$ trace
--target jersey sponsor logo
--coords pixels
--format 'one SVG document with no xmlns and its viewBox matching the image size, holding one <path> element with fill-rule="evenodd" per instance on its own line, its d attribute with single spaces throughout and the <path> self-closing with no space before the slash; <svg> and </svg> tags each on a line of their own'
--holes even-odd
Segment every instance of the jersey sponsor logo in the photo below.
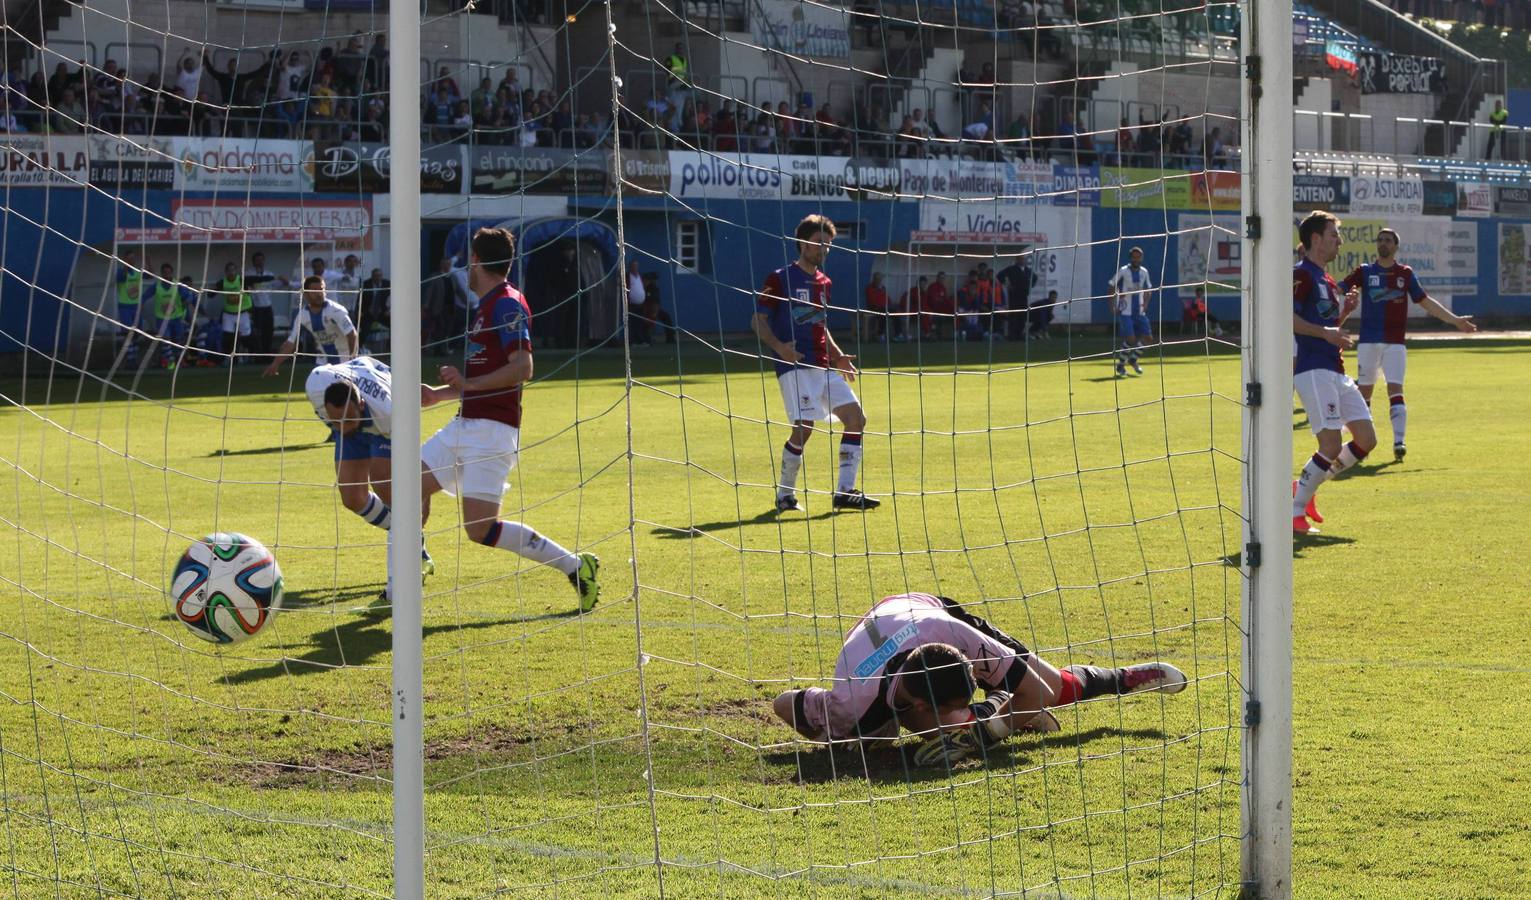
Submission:
<svg viewBox="0 0 1531 900">
<path fill-rule="evenodd" d="M 1316 312 L 1321 318 L 1328 319 L 1337 317 L 1338 313 L 1338 305 L 1330 297 L 1322 296 L 1316 304 Z"/>
<path fill-rule="evenodd" d="M 858 678 L 868 678 L 879 672 L 898 651 L 900 647 L 914 637 L 918 628 L 913 622 L 885 640 L 872 654 L 864 659 L 853 671 Z"/>
<path fill-rule="evenodd" d="M 793 307 L 792 312 L 794 322 L 799 325 L 810 325 L 827 320 L 827 310 L 819 306 L 808 304 L 805 300 L 803 305 L 797 305 Z"/>
<path fill-rule="evenodd" d="M 1376 275 L 1370 275 L 1368 278 L 1368 286 L 1373 287 L 1380 287 L 1380 276 Z"/>
</svg>

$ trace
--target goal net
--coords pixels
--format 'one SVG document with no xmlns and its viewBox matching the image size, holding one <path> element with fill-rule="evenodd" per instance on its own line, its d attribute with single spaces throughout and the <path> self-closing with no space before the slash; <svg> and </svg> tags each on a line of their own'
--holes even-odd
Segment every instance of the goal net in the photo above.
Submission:
<svg viewBox="0 0 1531 900">
<path fill-rule="evenodd" d="M 34 10 L 6 21 L 4 229 L 0 234 L 0 588 L 0 861 L 19 896 L 391 896 L 395 889 L 395 754 L 424 758 L 424 880 L 428 896 L 969 895 L 1221 895 L 1241 882 L 1245 638 L 1248 330 L 1243 320 L 1238 6 L 1221 4 L 725 1 L 421 3 L 419 66 L 396 67 L 383 3 L 118 1 Z M 391 518 L 386 422 L 418 402 L 416 386 L 387 380 L 393 331 L 417 328 L 425 384 L 476 376 L 473 407 L 442 395 L 419 412 L 432 497 L 424 535 L 422 746 L 395 746 L 394 591 L 416 573 L 387 571 L 385 547 L 414 528 Z M 1005 688 L 1036 701 L 1008 738 L 947 757 L 929 750 L 972 729 L 927 730 L 898 673 L 914 632 L 880 633 L 874 604 L 909 594 L 902 607 L 976 641 L 977 703 Z M 391 198 L 390 120 L 421 111 L 419 212 Z M 483 230 L 514 239 L 507 277 L 528 304 L 496 296 Z M 395 279 L 390 248 L 419 234 L 420 284 Z M 525 351 L 536 361 L 522 392 L 485 374 Z M 599 601 L 580 591 L 598 559 Z"/>
</svg>

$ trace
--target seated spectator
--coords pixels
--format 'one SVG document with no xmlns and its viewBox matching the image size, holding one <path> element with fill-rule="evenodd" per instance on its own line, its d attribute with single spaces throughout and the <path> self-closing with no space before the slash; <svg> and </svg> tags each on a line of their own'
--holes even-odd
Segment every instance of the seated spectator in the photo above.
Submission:
<svg viewBox="0 0 1531 900">
<path fill-rule="evenodd" d="M 9 96 L 0 94 L 0 133 L 9 134 L 21 134 L 26 132 L 26 128 L 21 125 L 11 110 Z"/>
<path fill-rule="evenodd" d="M 496 146 L 504 145 L 511 127 L 506 118 L 506 110 L 501 107 L 492 107 L 486 119 L 475 119 L 473 142 L 479 145 Z"/>
<path fill-rule="evenodd" d="M 713 137 L 713 149 L 718 152 L 734 152 L 740 149 L 738 138 L 738 125 L 735 114 L 733 101 L 725 100 L 713 120 L 711 130 Z"/>
<path fill-rule="evenodd" d="M 1119 126 L 1115 135 L 1115 143 L 1113 155 L 1117 165 L 1127 167 L 1135 164 L 1134 156 L 1135 140 L 1132 129 L 1127 118 L 1123 116 L 1120 120 Z"/>
<path fill-rule="evenodd" d="M 1064 155 L 1066 164 L 1081 164 L 1086 154 L 1081 153 L 1081 144 L 1072 111 L 1064 110 L 1061 115 L 1058 131 L 1057 149 Z M 1077 158 L 1081 162 L 1074 162 Z"/>
<path fill-rule="evenodd" d="M 49 131 L 54 134 L 69 135 L 83 134 L 86 122 L 86 110 L 74 88 L 64 88 L 60 97 L 49 116 Z"/>
<path fill-rule="evenodd" d="M 575 120 L 571 110 L 571 102 L 565 97 L 550 114 L 548 127 L 552 130 L 556 146 L 568 148 L 573 146 Z"/>
<path fill-rule="evenodd" d="M 389 57 L 386 32 L 380 31 L 373 38 L 373 45 L 368 51 L 365 67 L 365 78 L 372 81 L 381 89 L 385 89 L 388 83 Z"/>
<path fill-rule="evenodd" d="M 46 91 L 40 94 L 33 94 L 34 102 L 41 96 L 45 104 L 56 104 L 65 90 L 74 86 L 78 79 L 69 71 L 67 62 L 60 61 L 56 64 L 54 73 L 46 82 Z M 37 77 L 41 78 L 40 72 Z"/>
<path fill-rule="evenodd" d="M 519 82 L 519 77 L 516 69 L 513 67 L 507 69 L 506 73 L 499 84 L 499 88 L 508 92 L 511 97 L 518 99 L 522 91 L 522 87 Z"/>
<path fill-rule="evenodd" d="M 1180 324 L 1180 334 L 1185 334 L 1187 326 L 1191 326 L 1192 334 L 1199 334 L 1203 332 L 1203 325 L 1210 329 L 1210 335 L 1222 337 L 1224 333 L 1219 320 L 1208 312 L 1204 286 L 1197 286 L 1191 299 L 1183 300 L 1183 312 Z"/>
<path fill-rule="evenodd" d="M 757 115 L 752 131 L 751 150 L 756 153 L 776 153 L 776 129 L 768 106 Z"/>
<path fill-rule="evenodd" d="M 389 128 L 384 116 L 384 106 L 382 101 L 375 99 L 369 102 L 365 116 L 359 127 L 360 140 L 367 142 L 380 143 L 387 140 Z"/>
<path fill-rule="evenodd" d="M 456 141 L 464 141 L 471 132 L 473 127 L 473 119 L 468 100 L 459 100 L 456 105 L 451 123 L 450 134 L 450 139 Z"/>
<path fill-rule="evenodd" d="M 208 91 L 203 90 L 190 106 L 191 134 L 204 137 L 217 137 L 226 133 L 225 109 L 214 101 Z"/>
<path fill-rule="evenodd" d="M 864 289 L 865 301 L 861 317 L 861 340 L 883 340 L 886 334 L 887 319 L 889 311 L 889 294 L 883 283 L 883 272 L 873 272 L 870 281 Z"/>
<path fill-rule="evenodd" d="M 288 54 L 287 60 L 281 71 L 277 92 L 277 99 L 284 101 L 300 100 L 306 97 L 308 86 L 308 68 L 303 64 L 299 51 L 293 51 Z"/>
<path fill-rule="evenodd" d="M 1188 168 L 1192 161 L 1191 150 L 1193 137 L 1190 124 L 1186 121 L 1182 121 L 1171 128 L 1169 142 L 1169 159 L 1166 166 L 1174 168 Z"/>
<path fill-rule="evenodd" d="M 437 89 L 432 99 L 427 103 L 422 111 L 422 125 L 431 128 L 432 140 L 439 141 L 450 140 L 449 130 L 456 113 L 452 99 L 447 89 L 443 87 Z"/>
<path fill-rule="evenodd" d="M 1027 336 L 1028 340 L 1037 339 L 1050 339 L 1049 326 L 1055 315 L 1059 302 L 1057 290 L 1050 290 L 1045 301 L 1039 304 L 1035 303 L 1028 308 L 1028 325 Z"/>
<path fill-rule="evenodd" d="M 702 133 L 702 126 L 697 114 L 697 110 L 693 101 L 688 100 L 684 103 L 673 129 L 679 141 L 684 144 L 693 147 L 700 144 Z"/>
<path fill-rule="evenodd" d="M 981 294 L 978 284 L 978 272 L 975 268 L 969 272 L 966 281 L 957 293 L 957 312 L 960 322 L 959 340 L 981 340 L 984 335 L 981 299 Z"/>
<path fill-rule="evenodd" d="M 904 342 L 908 340 L 906 324 L 910 318 L 919 314 L 925 309 L 929 283 L 928 276 L 919 276 L 918 280 L 902 296 L 893 312 L 893 342 Z"/>
<path fill-rule="evenodd" d="M 896 135 L 897 146 L 896 157 L 901 159 L 920 158 L 924 156 L 924 138 L 915 128 L 912 116 L 906 114 L 902 119 Z"/>
<path fill-rule="evenodd" d="M 1019 113 L 1008 128 L 1005 136 L 1011 152 L 1019 158 L 1029 158 L 1033 157 L 1032 132 L 1028 119 L 1024 113 Z"/>
<path fill-rule="evenodd" d="M 470 108 L 475 116 L 486 115 L 491 102 L 495 97 L 492 79 L 487 76 L 480 79 L 478 87 L 474 89 L 469 98 Z"/>
<path fill-rule="evenodd" d="M 655 89 L 653 97 L 645 103 L 645 114 L 648 121 L 656 126 L 662 126 L 671 116 L 672 108 L 666 95 L 662 89 Z"/>
<path fill-rule="evenodd" d="M 436 80 L 432 83 L 431 88 L 433 93 L 445 90 L 448 98 L 454 102 L 461 98 L 461 92 L 455 79 L 451 76 L 450 69 L 446 66 L 440 66 L 438 72 Z"/>
<path fill-rule="evenodd" d="M 344 48 L 337 53 L 334 62 L 334 76 L 338 84 L 343 85 L 349 90 L 363 81 L 366 58 L 361 32 L 357 31 L 351 35 Z"/>
<path fill-rule="evenodd" d="M 181 59 L 176 76 L 176 86 L 181 89 L 183 96 L 193 98 L 199 95 L 204 71 L 201 60 L 188 54 Z"/>
<path fill-rule="evenodd" d="M 362 140 L 360 125 L 354 101 L 350 99 L 339 100 L 336 107 L 334 134 L 336 140 L 344 142 L 353 142 Z"/>
<path fill-rule="evenodd" d="M 317 81 L 311 88 L 308 112 L 310 118 L 325 120 L 333 119 L 335 101 L 338 95 L 334 88 L 332 76 L 327 72 L 322 72 L 318 77 Z"/>
<path fill-rule="evenodd" d="M 167 92 L 159 92 L 158 103 L 153 115 L 153 133 L 157 136 L 187 136 L 190 132 L 190 106 L 182 94 L 181 90 L 178 86 Z"/>
<path fill-rule="evenodd" d="M 1144 113 L 1140 111 L 1135 148 L 1140 166 L 1152 168 L 1163 168 L 1158 157 L 1160 153 L 1160 129 L 1147 121 Z"/>
<path fill-rule="evenodd" d="M 662 307 L 659 279 L 657 272 L 648 272 L 643 277 L 645 299 L 640 310 L 641 317 L 650 327 L 650 338 L 657 335 L 664 342 L 675 343 L 678 339 L 673 319 Z"/>
<path fill-rule="evenodd" d="M 548 128 L 548 114 L 543 107 L 540 101 L 533 101 L 531 108 L 522 123 L 521 130 L 520 146 L 524 147 L 547 146 L 552 146 L 552 133 Z"/>
<path fill-rule="evenodd" d="M 927 339 L 944 339 L 952 333 L 953 316 L 955 309 L 953 298 L 946 283 L 946 273 L 938 272 L 934 282 L 929 288 L 924 298 L 924 314 L 921 318 L 923 336 Z"/>
</svg>

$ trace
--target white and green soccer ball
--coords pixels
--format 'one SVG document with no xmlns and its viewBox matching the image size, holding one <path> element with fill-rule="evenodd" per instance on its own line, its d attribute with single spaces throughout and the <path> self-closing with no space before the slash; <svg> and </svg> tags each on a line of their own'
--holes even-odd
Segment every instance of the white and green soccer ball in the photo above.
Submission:
<svg viewBox="0 0 1531 900">
<path fill-rule="evenodd" d="M 171 578 L 170 592 L 176 617 L 201 639 L 217 643 L 236 643 L 254 636 L 269 624 L 282 605 L 283 584 L 279 566 L 270 551 L 257 540 L 238 533 L 215 533 L 192 544 L 178 561 Z"/>
</svg>

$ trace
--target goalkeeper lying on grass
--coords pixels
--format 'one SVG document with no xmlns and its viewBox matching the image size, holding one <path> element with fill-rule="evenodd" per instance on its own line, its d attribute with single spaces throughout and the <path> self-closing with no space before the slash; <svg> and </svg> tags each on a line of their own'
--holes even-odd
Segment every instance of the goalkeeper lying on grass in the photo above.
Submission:
<svg viewBox="0 0 1531 900">
<path fill-rule="evenodd" d="M 805 737 L 819 742 L 898 738 L 901 729 L 933 736 L 915 752 L 921 765 L 946 765 L 985 751 L 1018 730 L 1044 732 L 1058 731 L 1058 721 L 1047 709 L 1103 695 L 1145 692 L 1179 693 L 1187 686 L 1186 675 L 1168 663 L 1145 663 L 1114 669 L 1077 665 L 1059 669 L 1033 655 L 1025 646 L 947 598 L 914 592 L 882 599 L 850 632 L 838 657 L 833 687 L 784 691 L 773 703 L 775 713 Z M 978 686 L 986 690 L 983 702 L 972 702 Z"/>
</svg>

